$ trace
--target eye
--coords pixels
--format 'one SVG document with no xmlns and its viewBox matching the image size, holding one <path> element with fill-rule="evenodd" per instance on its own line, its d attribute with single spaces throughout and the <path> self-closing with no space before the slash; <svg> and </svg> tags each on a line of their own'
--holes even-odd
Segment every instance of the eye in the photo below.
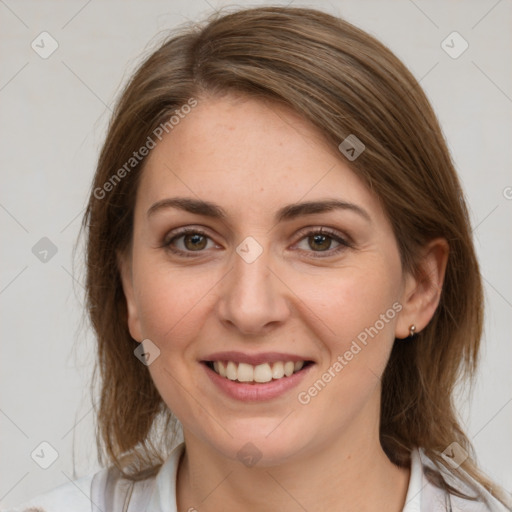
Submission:
<svg viewBox="0 0 512 512">
<path fill-rule="evenodd" d="M 327 257 L 335 255 L 348 248 L 354 247 L 352 244 L 335 231 L 324 228 L 309 230 L 300 233 L 301 237 L 297 246 L 298 250 L 309 253 L 315 257 Z M 162 247 L 180 256 L 189 257 L 194 257 L 194 253 L 200 253 L 207 249 L 218 247 L 211 239 L 207 233 L 198 228 L 192 228 L 188 227 L 168 235 L 162 245 Z M 337 245 L 333 249 L 333 243 Z"/>
<path fill-rule="evenodd" d="M 167 237 L 163 244 L 164 247 L 174 253 L 189 257 L 191 255 L 186 253 L 199 252 L 212 247 L 208 245 L 209 242 L 215 246 L 213 242 L 205 232 L 196 228 L 185 228 L 177 233 L 171 234 L 175 236 Z"/>
<path fill-rule="evenodd" d="M 352 244 L 350 243 L 336 232 L 323 228 L 307 231 L 303 236 L 297 246 L 301 251 L 317 253 L 326 253 L 326 256 L 316 255 L 313 257 L 325 257 L 335 255 L 348 248 L 352 247 Z M 332 248 L 333 242 L 338 245 L 334 248 Z"/>
</svg>

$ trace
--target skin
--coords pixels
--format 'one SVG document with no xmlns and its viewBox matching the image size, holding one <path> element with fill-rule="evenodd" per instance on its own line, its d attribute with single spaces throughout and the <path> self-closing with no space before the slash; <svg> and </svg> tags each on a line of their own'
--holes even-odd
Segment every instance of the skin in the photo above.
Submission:
<svg viewBox="0 0 512 512">
<path fill-rule="evenodd" d="M 410 470 L 394 466 L 379 444 L 380 381 L 395 338 L 406 338 L 413 323 L 418 333 L 428 324 L 438 304 L 448 253 L 446 241 L 438 238 L 425 247 L 421 265 L 429 277 L 420 281 L 402 271 L 397 243 L 390 224 L 378 200 L 348 166 L 344 158 L 325 143 L 317 129 L 286 108 L 239 96 L 201 97 L 198 105 L 150 153 L 137 191 L 132 247 L 119 257 L 131 335 L 138 341 L 149 339 L 162 351 L 148 369 L 163 399 L 183 424 L 186 451 L 180 462 L 177 481 L 177 510 L 236 511 L 282 510 L 362 511 L 403 510 Z M 302 383 L 283 396 L 260 403 L 245 403 L 225 396 L 211 383 L 200 360 L 215 351 L 234 350 L 250 353 L 277 351 L 301 355 L 316 363 Z M 403 307 L 306 406 L 297 401 L 297 392 L 307 390 L 349 347 L 358 334 L 378 320 L 396 302 Z M 327 199 L 341 199 L 365 209 L 371 221 L 349 209 L 311 214 L 276 223 L 274 213 L 286 204 Z M 226 219 L 220 220 L 172 208 L 162 208 L 148 216 L 149 207 L 161 200 L 176 196 L 212 201 L 226 211 Z M 163 246 L 179 228 L 188 226 L 206 231 L 207 239 L 177 238 L 172 245 L 193 256 L 176 255 Z M 256 239 L 264 252 L 250 265 L 234 251 L 248 235 Z M 262 455 L 256 465 L 248 468 L 237 459 L 237 452 L 250 441 Z M 344 247 L 331 238 L 319 242 L 304 233 L 325 227 L 353 244 Z"/>
</svg>

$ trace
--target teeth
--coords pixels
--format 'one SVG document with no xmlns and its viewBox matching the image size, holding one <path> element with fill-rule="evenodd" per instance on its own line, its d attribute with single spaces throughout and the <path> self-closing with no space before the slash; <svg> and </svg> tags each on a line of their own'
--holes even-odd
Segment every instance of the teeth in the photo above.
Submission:
<svg viewBox="0 0 512 512">
<path fill-rule="evenodd" d="M 275 362 L 272 368 L 272 376 L 274 379 L 278 379 L 283 377 L 284 375 L 284 364 L 281 362 Z"/>
<path fill-rule="evenodd" d="M 259 365 L 254 368 L 254 381 L 261 383 L 268 382 L 272 380 L 272 371 L 270 366 L 267 362 Z"/>
<path fill-rule="evenodd" d="M 213 364 L 214 371 L 220 375 L 230 380 L 242 382 L 251 382 L 264 383 L 269 382 L 273 379 L 278 379 L 291 376 L 294 373 L 302 369 L 304 365 L 304 361 L 299 361 L 295 362 L 291 361 L 284 362 L 266 363 L 254 366 L 246 363 L 236 363 L 232 361 L 225 362 L 216 360 Z"/>
<path fill-rule="evenodd" d="M 241 382 L 252 382 L 254 379 L 254 367 L 251 365 L 243 363 L 238 364 L 238 373 L 237 375 L 238 379 L 237 380 Z"/>
<path fill-rule="evenodd" d="M 284 370 L 285 376 L 289 377 L 290 376 L 293 374 L 294 370 L 294 363 L 290 361 L 284 364 Z"/>
<path fill-rule="evenodd" d="M 226 377 L 231 380 L 237 380 L 237 366 L 234 362 L 230 361 L 227 363 L 226 372 Z"/>
</svg>

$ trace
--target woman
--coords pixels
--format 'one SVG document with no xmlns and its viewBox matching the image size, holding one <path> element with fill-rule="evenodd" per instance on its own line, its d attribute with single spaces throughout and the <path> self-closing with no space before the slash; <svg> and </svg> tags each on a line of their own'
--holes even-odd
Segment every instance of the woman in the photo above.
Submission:
<svg viewBox="0 0 512 512">
<path fill-rule="evenodd" d="M 88 233 L 87 266 L 88 309 L 98 339 L 101 394 L 98 412 L 98 446 L 104 470 L 79 481 L 87 496 L 70 483 L 26 505 L 47 510 L 203 511 L 326 510 L 374 511 L 509 510 L 508 498 L 477 469 L 470 442 L 458 422 L 451 395 L 459 375 L 470 379 L 476 368 L 482 325 L 482 286 L 463 194 L 435 116 L 417 81 L 387 48 L 351 24 L 315 10 L 271 7 L 244 10 L 213 18 L 166 41 L 136 72 L 117 105 L 100 158 L 84 223 Z"/>
</svg>

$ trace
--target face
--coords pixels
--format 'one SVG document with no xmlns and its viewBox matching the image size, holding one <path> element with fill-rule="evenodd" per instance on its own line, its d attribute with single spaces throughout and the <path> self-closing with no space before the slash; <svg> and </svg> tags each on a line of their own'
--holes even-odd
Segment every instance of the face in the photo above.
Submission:
<svg viewBox="0 0 512 512">
<path fill-rule="evenodd" d="M 408 286 L 402 271 L 396 240 L 380 203 L 337 152 L 328 147 L 316 129 L 291 111 L 253 99 L 230 96 L 200 99 L 197 106 L 150 153 L 137 191 L 132 248 L 121 262 L 131 335 L 150 352 L 161 351 L 148 370 L 165 403 L 181 421 L 186 437 L 233 459 L 251 443 L 262 458 L 260 464 L 274 464 L 330 447 L 346 434 L 356 446 L 378 436 L 380 380 L 396 335 L 405 328 L 401 303 Z"/>
</svg>

